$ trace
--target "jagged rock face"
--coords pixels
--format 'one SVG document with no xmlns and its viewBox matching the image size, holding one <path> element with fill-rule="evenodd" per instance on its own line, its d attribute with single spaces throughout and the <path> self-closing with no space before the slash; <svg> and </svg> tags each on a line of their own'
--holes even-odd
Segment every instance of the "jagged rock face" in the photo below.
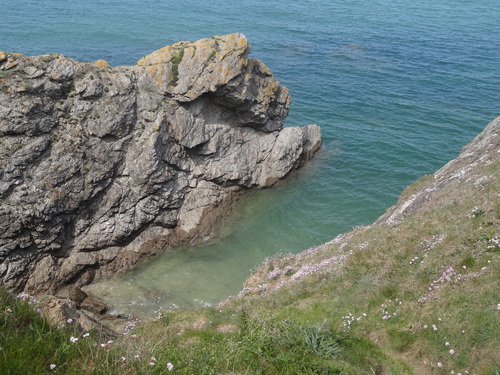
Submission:
<svg viewBox="0 0 500 375">
<path fill-rule="evenodd" d="M 281 128 L 290 105 L 290 96 L 261 61 L 248 58 L 249 44 L 242 34 L 233 34 L 191 42 L 182 42 L 158 50 L 140 60 L 136 66 L 111 68 L 105 61 L 81 63 L 60 55 L 25 56 L 0 52 L 0 279 L 9 289 L 24 289 L 32 293 L 53 292 L 68 283 L 84 284 L 99 276 L 132 268 L 142 257 L 156 253 L 168 245 L 179 245 L 211 234 L 238 192 L 247 188 L 260 188 L 273 185 L 313 155 L 320 145 L 320 130 L 315 124 L 299 128 Z"/>
</svg>

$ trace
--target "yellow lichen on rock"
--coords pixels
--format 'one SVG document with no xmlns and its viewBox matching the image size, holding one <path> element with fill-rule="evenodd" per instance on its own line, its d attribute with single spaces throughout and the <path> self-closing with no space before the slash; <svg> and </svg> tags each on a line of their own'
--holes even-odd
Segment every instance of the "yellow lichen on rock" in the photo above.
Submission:
<svg viewBox="0 0 500 375">
<path fill-rule="evenodd" d="M 12 68 L 18 65 L 18 63 L 15 59 L 14 60 L 10 54 L 9 56 L 4 64 L 2 69 L 5 70 L 11 69 Z"/>
<path fill-rule="evenodd" d="M 0 62 L 6 59 L 7 59 L 8 55 L 6 52 L 2 51 L 0 51 Z"/>
<path fill-rule="evenodd" d="M 149 65 L 145 67 L 146 70 L 150 75 L 153 79 L 152 80 L 157 86 L 157 87 L 161 89 L 162 85 L 164 85 L 166 81 L 170 81 L 170 73 L 171 69 L 167 65 L 163 64 L 158 64 L 154 65 Z"/>
<path fill-rule="evenodd" d="M 105 60 L 101 59 L 94 61 L 94 64 L 100 67 L 107 68 L 111 67 L 110 66 L 109 63 Z"/>
<path fill-rule="evenodd" d="M 140 59 L 137 63 L 138 66 L 145 66 L 159 64 L 164 63 L 168 63 L 172 58 L 172 50 L 175 45 L 173 46 L 166 46 Z"/>
<path fill-rule="evenodd" d="M 146 68 L 145 72 L 150 76 L 149 80 L 158 84 L 161 91 L 175 96 L 178 101 L 190 101 L 206 92 L 214 91 L 241 73 L 248 62 L 248 54 L 250 49 L 247 39 L 243 34 L 236 33 L 223 36 L 217 36 L 192 42 L 185 41 L 164 47 L 144 57 L 138 61 L 137 66 Z"/>
</svg>

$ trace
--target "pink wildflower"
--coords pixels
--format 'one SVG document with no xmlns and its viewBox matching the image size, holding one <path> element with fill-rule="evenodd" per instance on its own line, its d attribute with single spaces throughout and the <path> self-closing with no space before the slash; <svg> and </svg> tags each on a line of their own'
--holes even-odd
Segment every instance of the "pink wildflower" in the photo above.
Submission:
<svg viewBox="0 0 500 375">
<path fill-rule="evenodd" d="M 168 371 L 172 371 L 173 367 L 174 367 L 172 363 L 168 362 L 166 366 Z"/>
</svg>

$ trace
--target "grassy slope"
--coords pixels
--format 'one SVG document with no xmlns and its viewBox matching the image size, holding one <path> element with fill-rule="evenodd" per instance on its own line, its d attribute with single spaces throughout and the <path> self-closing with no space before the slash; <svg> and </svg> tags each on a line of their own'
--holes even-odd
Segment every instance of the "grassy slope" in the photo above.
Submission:
<svg viewBox="0 0 500 375">
<path fill-rule="evenodd" d="M 39 321 L 33 325 L 33 317 L 12 322 L 13 316 L 21 316 L 22 305 L 6 296 L 1 297 L 0 323 L 5 334 L 0 337 L 0 373 L 23 373 L 22 358 L 31 358 L 39 363 L 40 372 L 51 372 L 49 364 L 56 363 L 58 373 L 167 373 L 167 362 L 175 365 L 171 373 L 188 374 L 448 374 L 500 374 L 500 175 L 498 132 L 487 154 L 476 153 L 476 159 L 459 163 L 434 176 L 423 177 L 404 192 L 400 204 L 406 202 L 419 192 L 431 192 L 417 208 L 410 208 L 413 214 L 392 217 L 390 223 L 358 228 L 320 247 L 295 255 L 285 255 L 267 260 L 246 283 L 239 297 L 228 301 L 216 309 L 171 312 L 138 327 L 105 348 L 100 348 L 100 340 L 94 332 L 87 342 L 78 332 L 51 329 Z M 39 356 L 36 342 L 53 349 Z M 437 190 L 437 182 L 442 174 L 453 175 L 457 178 L 441 179 Z M 80 338 L 77 344 L 69 342 L 69 334 Z M 457 173 L 465 162 L 468 166 L 467 173 Z M 5 312 L 7 306 L 15 307 L 14 312 Z"/>
<path fill-rule="evenodd" d="M 269 261 L 267 268 L 260 268 L 258 279 L 248 287 L 261 285 L 260 290 L 271 290 L 282 283 L 283 287 L 251 303 L 254 309 L 256 304 L 269 308 L 276 304 L 278 315 L 305 321 L 319 321 L 326 318 L 334 328 L 347 330 L 359 337 L 368 337 L 385 349 L 389 355 L 403 359 L 411 365 L 416 373 L 469 373 L 483 374 L 500 372 L 500 312 L 497 305 L 500 301 L 499 291 L 500 269 L 499 242 L 500 207 L 499 203 L 500 181 L 498 177 L 499 162 L 484 169 L 485 175 L 497 174 L 478 188 L 473 183 L 463 182 L 443 190 L 439 203 L 404 219 L 396 227 L 376 226 L 357 229 L 330 245 L 298 262 L 292 258 Z M 262 280 L 269 280 L 270 270 L 290 268 L 298 269 L 306 262 L 315 264 L 338 255 L 346 257 L 337 263 L 333 262 L 322 270 L 302 279 L 299 283 L 288 284 L 289 277 L 281 275 L 262 288 Z"/>
</svg>

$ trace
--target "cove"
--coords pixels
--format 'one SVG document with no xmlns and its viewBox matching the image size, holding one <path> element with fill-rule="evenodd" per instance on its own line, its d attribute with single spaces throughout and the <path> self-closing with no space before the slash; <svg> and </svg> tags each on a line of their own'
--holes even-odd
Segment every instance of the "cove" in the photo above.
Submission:
<svg viewBox="0 0 500 375">
<path fill-rule="evenodd" d="M 125 274 L 87 286 L 83 289 L 105 300 L 112 314 L 123 314 L 143 318 L 153 317 L 160 312 L 180 308 L 186 309 L 213 306 L 240 291 L 245 280 L 251 274 L 251 269 L 259 265 L 265 258 L 281 253 L 292 252 L 296 253 L 310 246 L 317 245 L 329 239 L 332 234 L 327 223 L 314 223 L 319 220 L 312 211 L 314 205 L 313 199 L 305 208 L 298 207 L 297 196 L 302 194 L 301 189 L 307 189 L 308 183 L 320 167 L 321 162 L 331 151 L 324 149 L 310 165 L 280 186 L 252 192 L 243 198 L 234 211 L 226 220 L 219 235 L 198 245 L 173 249 L 166 249 L 164 253 L 143 264 L 138 268 Z M 300 229 L 303 233 L 297 234 Z"/>
<path fill-rule="evenodd" d="M 161 3 L 149 6 L 134 0 L 93 3 L 86 1 L 68 4 L 46 0 L 2 3 L 3 21 L 0 25 L 2 36 L 0 50 L 33 54 L 59 52 L 81 61 L 108 60 L 112 66 L 135 64 L 141 57 L 167 44 L 238 31 L 243 32 L 252 45 L 251 55 L 266 63 L 279 81 L 291 91 L 292 103 L 287 125 L 319 124 L 325 146 L 300 175 L 281 186 L 251 194 L 228 220 L 220 236 L 195 247 L 167 253 L 131 273 L 109 281 L 106 300 L 117 311 L 128 313 L 142 308 L 150 316 L 161 307 L 188 301 L 193 306 L 208 303 L 214 304 L 239 290 L 250 269 L 266 257 L 278 252 L 297 252 L 324 242 L 355 226 L 371 223 L 395 202 L 403 189 L 422 175 L 431 173 L 458 155 L 462 146 L 473 139 L 498 113 L 500 72 L 500 29 L 494 16 L 500 14 L 500 2 L 487 0 L 458 4 L 453 0 L 413 2 L 409 0 L 368 2 L 323 1 L 271 2 L 253 0 L 242 3 L 214 2 L 207 4 L 193 1 Z M 130 283 L 139 284 L 139 274 L 148 287 L 176 283 L 183 269 L 197 274 L 191 278 L 184 276 L 185 289 L 170 288 L 182 298 L 156 302 L 162 291 L 125 293 Z M 228 276 L 233 270 L 231 265 L 242 261 L 235 274 L 240 278 L 227 279 L 228 289 L 216 277 L 220 273 Z M 194 298 L 189 287 L 198 281 L 211 286 Z M 160 283 L 149 268 L 158 267 L 158 274 L 167 274 L 171 268 L 178 272 Z M 204 279 L 194 265 L 203 263 Z M 221 258 L 228 258 L 226 266 L 219 265 Z M 254 259 L 245 264 L 247 256 Z M 208 295 L 220 291 L 218 296 Z"/>
<path fill-rule="evenodd" d="M 244 197 L 224 223 L 218 236 L 208 239 L 198 245 L 174 249 L 165 249 L 165 253 L 154 258 L 132 271 L 106 280 L 101 280 L 83 289 L 101 298 L 108 304 L 110 313 L 129 315 L 143 318 L 154 317 L 160 312 L 180 308 L 186 309 L 213 306 L 239 292 L 252 269 L 260 265 L 266 258 L 282 253 L 297 253 L 311 247 L 319 245 L 356 226 L 370 224 L 396 200 L 384 190 L 376 191 L 377 181 L 384 173 L 376 173 L 360 166 L 353 168 L 358 156 L 335 141 L 326 142 L 313 159 L 281 185 L 251 192 Z M 359 180 L 360 169 L 365 171 L 363 178 Z"/>
</svg>

